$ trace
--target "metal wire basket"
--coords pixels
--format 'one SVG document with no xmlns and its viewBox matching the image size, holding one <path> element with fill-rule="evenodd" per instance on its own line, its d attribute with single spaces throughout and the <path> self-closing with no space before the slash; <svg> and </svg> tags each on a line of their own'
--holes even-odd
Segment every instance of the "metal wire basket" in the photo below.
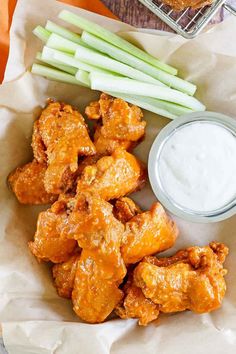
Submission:
<svg viewBox="0 0 236 354">
<path fill-rule="evenodd" d="M 197 10 L 193 10 L 188 8 L 180 12 L 174 10 L 160 1 L 156 0 L 138 0 L 143 4 L 151 10 L 155 14 L 164 22 L 168 25 L 176 32 L 186 38 L 191 39 L 197 36 L 212 18 L 219 9 L 222 6 L 231 13 L 236 16 L 236 10 L 230 5 L 225 3 L 226 0 L 215 0 L 212 5 L 203 7 Z"/>
</svg>

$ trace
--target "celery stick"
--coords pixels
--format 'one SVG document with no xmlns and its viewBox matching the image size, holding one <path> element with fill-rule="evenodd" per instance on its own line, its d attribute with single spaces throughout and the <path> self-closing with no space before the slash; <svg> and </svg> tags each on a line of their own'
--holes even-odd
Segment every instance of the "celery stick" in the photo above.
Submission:
<svg viewBox="0 0 236 354">
<path fill-rule="evenodd" d="M 42 57 L 44 60 L 51 61 L 55 61 L 57 63 L 62 64 L 62 63 L 57 61 L 54 57 L 55 53 L 56 52 L 63 53 L 61 52 L 56 50 L 48 47 L 46 46 L 44 46 L 42 52 Z M 66 54 L 68 57 L 73 58 L 73 55 L 69 54 Z M 72 66 L 74 65 L 69 65 Z"/>
<path fill-rule="evenodd" d="M 136 105 L 140 107 L 148 110 L 155 113 L 160 114 L 161 109 L 163 111 L 163 116 L 173 119 L 174 118 L 181 115 L 193 112 L 192 110 L 182 106 L 172 103 L 152 98 L 148 97 L 132 95 L 123 94 L 115 92 L 106 92 L 111 95 L 122 99 L 128 102 Z"/>
<path fill-rule="evenodd" d="M 60 36 L 78 44 L 80 44 L 82 43 L 81 36 L 59 25 L 53 22 L 48 20 L 45 27 L 46 29 L 47 30 L 53 33 L 60 35 Z"/>
<path fill-rule="evenodd" d="M 66 83 L 74 84 L 82 86 L 85 86 L 82 82 L 78 81 L 74 76 L 63 72 L 59 70 L 47 67 L 43 65 L 37 64 L 33 64 L 31 71 L 34 74 L 39 75 L 47 78 L 53 80 Z"/>
<path fill-rule="evenodd" d="M 77 71 L 76 78 L 77 80 L 84 83 L 84 85 L 85 85 L 90 88 L 90 85 L 89 72 L 87 72 L 83 70 L 78 69 L 80 70 Z"/>
<path fill-rule="evenodd" d="M 158 105 L 153 105 L 149 102 L 145 100 L 142 99 L 145 97 L 136 98 L 139 96 L 135 96 L 123 95 L 118 93 L 114 93 L 106 92 L 109 94 L 115 97 L 120 98 L 124 100 L 129 103 L 133 104 L 149 111 L 157 114 L 170 119 L 174 119 L 178 116 L 162 108 L 157 106 Z"/>
<path fill-rule="evenodd" d="M 70 66 L 70 65 L 78 69 L 80 69 L 89 72 L 93 72 L 93 71 L 110 74 L 115 75 L 117 75 L 116 74 L 100 68 L 93 65 L 88 64 L 81 61 L 77 59 L 69 54 L 64 53 L 56 50 L 45 47 L 44 47 L 43 51 L 43 54 L 46 53 L 45 55 L 47 56 L 47 49 L 49 49 L 52 51 L 53 55 L 53 60 L 54 60 L 59 63 L 63 63 L 65 65 Z M 44 52 L 45 51 L 46 49 L 46 52 Z"/>
<path fill-rule="evenodd" d="M 201 103 L 195 98 L 173 89 L 166 87 L 162 87 L 151 84 L 145 83 L 139 81 L 126 78 L 120 78 L 114 76 L 111 80 L 111 75 L 102 74 L 102 73 L 93 72 L 90 73 L 91 87 L 93 89 L 108 92 L 118 92 L 118 93 L 156 98 L 162 100 L 175 103 L 191 109 L 194 111 L 201 111 L 205 110 L 205 106 Z"/>
<path fill-rule="evenodd" d="M 48 39 L 46 43 L 47 47 L 54 49 L 60 50 L 67 53 L 74 54 L 77 48 L 78 48 L 78 44 L 60 36 L 60 35 L 53 33 L 52 33 Z"/>
<path fill-rule="evenodd" d="M 67 73 L 74 75 L 77 73 L 77 68 L 70 66 L 58 63 L 57 61 L 49 59 L 49 60 L 43 58 L 42 53 L 38 52 L 36 55 L 36 59 L 47 64 Z"/>
<path fill-rule="evenodd" d="M 59 14 L 59 18 L 78 27 L 103 39 L 108 42 L 141 59 L 146 62 L 147 62 L 156 67 L 173 75 L 177 75 L 177 70 L 174 68 L 160 61 L 151 55 L 132 44 L 124 39 L 100 26 L 84 18 L 78 16 L 66 10 L 62 10 Z"/>
<path fill-rule="evenodd" d="M 164 84 L 148 75 L 127 65 L 117 61 L 102 54 L 95 52 L 90 49 L 79 46 L 77 50 L 76 49 L 75 57 L 80 60 L 87 63 L 92 65 L 94 64 L 97 66 L 106 70 L 112 71 L 118 74 L 144 82 L 152 83 L 161 86 L 165 86 Z"/>
<path fill-rule="evenodd" d="M 86 48 L 60 36 L 54 33 L 52 33 L 47 41 L 47 47 L 65 52 L 69 54 L 76 52 L 76 58 L 85 63 L 92 65 L 96 64 L 96 66 L 106 70 L 145 82 L 149 82 L 157 85 L 164 86 L 164 84 L 148 75 L 126 65 L 88 48 Z M 88 69 L 80 67 L 82 69 Z M 44 58 L 44 52 L 43 55 Z"/>
<path fill-rule="evenodd" d="M 169 110 L 165 107 L 169 108 L 170 103 L 165 104 L 165 102 L 145 97 L 124 95 L 119 93 L 115 93 L 107 92 L 106 93 L 114 97 L 117 97 L 122 99 L 132 104 L 134 104 L 140 107 L 152 112 L 163 116 L 172 119 L 176 118 L 178 116 L 175 111 L 175 113 L 171 113 L 171 109 Z M 87 87 L 91 87 L 90 86 L 89 72 L 87 72 L 83 70 L 78 70 L 76 77 L 79 81 L 83 82 Z M 183 107 L 183 111 L 186 110 L 187 112 L 192 111 Z M 173 106 L 178 106 L 174 104 L 173 104 Z M 173 110 L 174 112 L 174 108 L 172 108 Z"/>
<path fill-rule="evenodd" d="M 49 37 L 46 42 L 47 47 L 65 52 L 70 54 L 74 54 L 75 53 L 77 48 L 78 48 L 78 43 L 76 43 L 68 39 L 63 37 L 60 35 L 56 33 L 51 33 Z M 90 48 L 90 47 L 85 43 L 81 40 L 80 46 L 91 49 Z M 96 53 L 97 52 L 94 48 L 94 53 Z"/>
<path fill-rule="evenodd" d="M 126 64 L 151 76 L 157 79 L 162 82 L 168 86 L 191 95 L 195 93 L 196 89 L 195 85 L 182 79 L 164 72 L 156 68 L 140 59 L 105 41 L 89 33 L 84 31 L 82 34 L 81 38 L 84 43 L 93 48 L 108 55 L 113 58 Z"/>
<path fill-rule="evenodd" d="M 49 38 L 51 34 L 52 33 L 41 26 L 37 26 L 33 31 L 34 35 L 36 36 L 42 41 L 46 43 Z"/>
</svg>

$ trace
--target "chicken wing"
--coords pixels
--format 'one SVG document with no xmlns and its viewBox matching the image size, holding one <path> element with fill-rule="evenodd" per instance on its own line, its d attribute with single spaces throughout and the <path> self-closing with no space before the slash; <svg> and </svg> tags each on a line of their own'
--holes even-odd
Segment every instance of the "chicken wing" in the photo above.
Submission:
<svg viewBox="0 0 236 354">
<path fill-rule="evenodd" d="M 167 215 L 160 203 L 154 203 L 150 211 L 139 213 L 131 218 L 125 225 L 125 230 L 122 242 L 121 252 L 126 265 L 138 262 L 145 256 L 154 254 L 165 250 L 173 246 L 178 235 L 178 229 L 176 225 Z"/>
<path fill-rule="evenodd" d="M 122 293 L 118 287 L 122 281 L 126 273 L 126 269 L 120 251 L 120 245 L 124 229 L 124 225 L 115 218 L 113 214 L 112 205 L 97 196 L 86 194 L 78 195 L 73 210 L 69 216 L 68 223 L 70 230 L 65 230 L 66 235 L 72 237 L 78 241 L 79 246 L 83 249 L 76 272 L 74 288 L 72 295 L 72 299 L 75 312 L 84 320 L 91 323 L 95 323 L 102 322 L 113 310 L 122 297 Z"/>
<path fill-rule="evenodd" d="M 213 0 L 174 0 L 164 0 L 163 3 L 170 6 L 173 10 L 178 11 L 182 11 L 187 8 L 189 7 L 193 9 L 203 8 L 205 6 L 212 4 Z"/>
<path fill-rule="evenodd" d="M 34 156 L 34 160 L 22 167 L 18 168 L 9 175 L 9 183 L 20 202 L 24 204 L 45 204 L 54 202 L 57 198 L 58 194 L 63 193 L 73 188 L 78 175 L 78 157 L 94 155 L 96 152 L 95 147 L 90 139 L 87 128 L 83 118 L 78 111 L 73 110 L 71 106 L 62 104 L 58 102 L 50 102 L 47 107 L 43 110 L 41 115 L 34 125 L 32 140 L 32 145 Z"/>
<path fill-rule="evenodd" d="M 226 270 L 222 267 L 229 249 L 225 245 L 213 242 L 208 247 L 193 247 L 177 252 L 174 256 L 165 258 L 145 257 L 129 275 L 129 279 L 122 289 L 125 295 L 116 308 L 116 314 L 122 318 L 135 318 L 139 319 L 139 324 L 144 325 L 157 318 L 159 312 L 171 313 L 181 311 L 188 309 L 198 313 L 210 312 L 216 309 L 220 306 L 225 293 L 226 287 L 224 277 Z"/>
<path fill-rule="evenodd" d="M 57 198 L 57 196 L 46 191 L 43 183 L 47 167 L 45 164 L 38 163 L 35 159 L 33 161 L 21 167 L 16 168 L 8 177 L 8 182 L 12 190 L 15 194 L 19 202 L 23 204 L 49 204 L 54 202 Z"/>
<path fill-rule="evenodd" d="M 80 253 L 76 253 L 69 258 L 68 261 L 59 264 L 55 264 L 52 269 L 53 279 L 54 277 L 54 283 L 57 290 L 59 296 L 70 299 L 72 295 L 72 291 L 74 287 L 74 281 L 78 263 L 80 257 Z"/>
<path fill-rule="evenodd" d="M 96 128 L 94 138 L 94 143 L 98 154 L 103 155 L 110 154 L 118 148 L 122 148 L 128 150 L 135 146 L 138 141 L 144 136 L 146 123 L 142 119 L 143 115 L 141 110 L 137 106 L 131 105 L 121 99 L 115 98 L 103 93 L 98 102 L 92 102 L 86 109 L 86 113 L 89 118 L 95 120 L 102 120 L 102 124 L 99 123 Z"/>
<path fill-rule="evenodd" d="M 125 319 L 130 318 L 135 318 L 139 319 L 139 324 L 145 326 L 150 322 L 158 318 L 159 314 L 159 306 L 154 303 L 149 299 L 144 296 L 142 290 L 133 283 L 132 276 L 125 285 L 123 289 L 124 293 L 124 298 L 117 306 L 115 310 L 116 314 L 121 318 Z"/>
<path fill-rule="evenodd" d="M 113 212 L 116 218 L 122 222 L 124 224 L 134 217 L 136 215 L 142 212 L 138 205 L 131 199 L 127 197 L 123 197 L 116 200 L 115 203 Z"/>
<path fill-rule="evenodd" d="M 87 127 L 81 114 L 77 111 L 72 109 L 71 105 L 65 105 L 58 102 L 51 102 L 43 111 L 37 123 L 35 123 L 32 144 L 34 155 L 40 162 L 44 159 L 46 153 L 48 167 L 45 175 L 44 182 L 46 190 L 51 193 L 58 194 L 65 191 L 70 188 L 74 180 L 78 167 L 78 156 L 87 156 L 95 154 L 96 150 L 89 136 Z"/>
<path fill-rule="evenodd" d="M 146 179 L 146 171 L 142 164 L 138 161 L 136 157 L 122 149 L 117 150 L 110 156 L 103 157 L 98 160 L 96 164 L 85 167 L 77 183 L 77 192 L 79 193 L 85 191 L 94 194 L 100 195 L 103 199 L 108 200 L 121 197 L 141 188 L 144 184 Z"/>
<path fill-rule="evenodd" d="M 187 309 L 199 313 L 210 312 L 220 307 L 226 290 L 226 286 L 224 278 L 227 271 L 223 268 L 223 263 L 228 252 L 228 248 L 224 244 L 212 243 L 208 246 L 204 247 L 191 247 L 183 251 L 171 258 L 171 262 L 167 259 L 161 260 L 161 267 L 158 259 L 157 262 L 154 257 L 149 257 L 138 265 L 134 271 L 134 282 L 142 291 L 146 298 L 150 299 L 160 307 L 160 311 L 167 313 L 182 311 Z"/>
<path fill-rule="evenodd" d="M 78 265 L 75 278 L 74 288 L 72 294 L 72 298 L 74 310 L 78 316 L 87 322 L 92 323 L 99 323 L 104 321 L 114 309 L 121 299 L 123 295 L 122 291 L 118 287 L 120 282 L 113 275 L 113 269 L 106 260 L 106 256 L 99 258 L 96 251 L 88 250 L 83 250 Z"/>
<path fill-rule="evenodd" d="M 78 241 L 78 245 L 83 249 L 91 250 L 95 250 L 100 257 L 105 257 L 107 261 L 113 268 L 112 272 L 118 271 L 117 278 L 123 277 L 125 272 L 123 261 L 121 257 L 120 250 L 121 241 L 123 236 L 124 229 L 124 225 L 115 218 L 113 214 L 113 206 L 98 196 L 87 193 L 80 193 L 74 199 L 72 209 L 70 213 L 67 212 L 68 217 L 67 221 L 64 225 L 62 232 L 65 238 L 70 238 Z"/>
<path fill-rule="evenodd" d="M 50 261 L 54 263 L 59 263 L 67 261 L 74 252 L 77 246 L 77 242 L 72 239 L 68 239 L 62 236 L 62 231 L 66 224 L 68 219 L 68 216 L 66 210 L 66 203 L 62 201 L 58 201 L 53 204 L 51 208 L 46 211 L 40 213 L 38 219 L 37 225 L 37 229 L 34 237 L 34 241 L 29 242 L 29 247 L 31 251 L 39 260 Z"/>
<path fill-rule="evenodd" d="M 31 146 L 33 150 L 33 153 L 34 157 L 38 163 L 45 164 L 47 164 L 47 160 L 46 147 L 42 139 L 40 132 L 40 127 L 41 125 L 39 119 L 37 119 L 34 123 L 33 127 L 33 131 L 32 140 Z"/>
</svg>

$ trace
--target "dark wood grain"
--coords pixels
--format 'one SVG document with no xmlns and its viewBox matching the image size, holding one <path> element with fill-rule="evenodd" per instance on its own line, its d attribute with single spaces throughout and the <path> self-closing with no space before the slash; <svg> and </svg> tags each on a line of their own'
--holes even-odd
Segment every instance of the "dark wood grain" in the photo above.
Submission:
<svg viewBox="0 0 236 354">
<path fill-rule="evenodd" d="M 120 19 L 124 22 L 128 23 L 136 27 L 149 28 L 157 29 L 162 30 L 171 31 L 171 29 L 166 25 L 148 9 L 137 0 L 102 0 L 105 5 Z M 211 23 L 217 23 L 223 20 L 223 18 L 227 15 L 226 10 L 225 12 L 222 7 L 215 16 Z M 227 0 L 232 4 L 236 5 L 236 0 Z"/>
<path fill-rule="evenodd" d="M 103 3 L 106 4 L 109 9 L 119 18 L 124 22 L 128 23 L 134 26 L 142 28 L 151 28 L 165 30 L 170 30 L 168 26 L 166 25 L 148 9 L 137 0 L 103 0 Z"/>
</svg>

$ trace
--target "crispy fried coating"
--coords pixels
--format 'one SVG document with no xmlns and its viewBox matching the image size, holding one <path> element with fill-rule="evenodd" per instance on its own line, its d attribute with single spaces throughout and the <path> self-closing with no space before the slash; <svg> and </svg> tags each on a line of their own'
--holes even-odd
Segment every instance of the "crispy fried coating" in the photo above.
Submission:
<svg viewBox="0 0 236 354">
<path fill-rule="evenodd" d="M 71 188 L 72 183 L 73 184 L 78 167 L 78 156 L 89 156 L 95 154 L 96 150 L 89 136 L 86 124 L 81 114 L 70 106 L 57 102 L 50 102 L 47 107 L 43 110 L 41 115 L 37 122 L 35 123 L 32 141 L 32 145 L 35 158 L 39 160 L 40 162 L 45 159 L 45 155 L 46 153 L 48 166 L 45 175 L 44 182 L 46 190 L 51 193 L 59 194 Z"/>
<path fill-rule="evenodd" d="M 120 198 L 115 201 L 114 210 L 113 210 L 115 217 L 119 220 L 124 224 L 134 217 L 136 215 L 142 212 L 138 205 L 131 199 L 127 197 L 124 197 Z"/>
<path fill-rule="evenodd" d="M 226 290 L 226 286 L 224 278 L 227 271 L 223 268 L 223 263 L 228 252 L 228 248 L 225 245 L 217 243 L 212 243 L 208 246 L 204 247 L 191 247 L 183 251 L 176 254 L 169 262 L 168 258 L 162 260 L 161 266 L 159 266 L 159 260 L 152 259 L 152 257 L 148 257 L 137 266 L 134 271 L 134 282 L 142 291 L 146 298 L 150 299 L 160 307 L 160 311 L 167 313 L 189 310 L 199 313 L 210 312 L 220 307 Z"/>
<path fill-rule="evenodd" d="M 57 196 L 46 191 L 43 182 L 45 175 L 47 167 L 45 164 L 38 163 L 35 159 L 33 161 L 21 167 L 16 168 L 8 177 L 8 182 L 12 190 L 15 194 L 19 202 L 23 204 L 49 204 L 54 202 L 57 198 Z"/>
<path fill-rule="evenodd" d="M 42 163 L 46 164 L 47 162 L 46 146 L 45 146 L 40 133 L 40 122 L 41 121 L 37 120 L 34 122 L 33 129 L 32 142 L 31 144 L 33 151 L 34 158 L 40 163 Z"/>
<path fill-rule="evenodd" d="M 112 154 L 115 150 L 120 148 L 129 151 L 133 149 L 136 145 L 135 143 L 127 140 L 121 140 L 104 137 L 101 132 L 102 132 L 102 127 L 98 123 L 94 134 L 94 143 L 96 147 L 96 150 L 99 155 L 100 156 L 104 156 Z"/>
<path fill-rule="evenodd" d="M 132 318 L 136 318 L 139 320 L 139 324 L 145 326 L 150 322 L 158 318 L 159 314 L 159 305 L 154 304 L 151 300 L 145 297 L 141 289 L 135 285 L 131 275 L 129 279 L 123 288 L 124 296 L 121 302 L 116 307 L 115 311 L 118 316 L 123 319 Z"/>
<path fill-rule="evenodd" d="M 46 211 L 40 213 L 38 218 L 37 225 L 37 229 L 34 237 L 34 241 L 29 242 L 29 247 L 32 253 L 36 256 L 38 260 L 49 261 L 55 263 L 59 263 L 67 261 L 74 252 L 77 246 L 77 242 L 72 239 L 67 239 L 61 236 L 62 231 L 64 227 L 67 222 L 68 216 L 65 208 L 65 203 L 62 201 L 56 201 L 51 208 Z"/>
<path fill-rule="evenodd" d="M 34 156 L 34 160 L 22 167 L 18 168 L 9 175 L 9 183 L 12 189 L 19 201 L 24 204 L 42 204 L 53 203 L 57 198 L 60 193 L 64 193 L 74 188 L 78 173 L 78 157 L 94 155 L 96 152 L 95 147 L 91 140 L 83 117 L 78 111 L 73 110 L 71 106 L 56 102 L 51 101 L 34 124 L 32 140 L 32 145 Z"/>
<path fill-rule="evenodd" d="M 84 170 L 87 166 L 90 166 L 96 164 L 97 162 L 102 156 L 98 154 L 96 154 L 92 156 L 89 156 L 83 159 L 79 162 L 78 169 L 78 177 L 77 175 L 78 179 L 82 174 Z"/>
<path fill-rule="evenodd" d="M 74 287 L 74 281 L 78 263 L 80 257 L 80 253 L 75 253 L 77 254 L 72 255 L 66 262 L 55 264 L 52 269 L 52 272 L 54 280 L 54 284 L 57 290 L 59 296 L 70 299 L 72 295 L 72 291 Z"/>
<path fill-rule="evenodd" d="M 92 194 L 98 194 L 105 200 L 115 199 L 131 193 L 139 189 L 144 185 L 146 178 L 146 171 L 142 164 L 135 156 L 121 149 L 117 150 L 110 156 L 103 157 L 98 160 L 96 164 L 88 166 L 83 170 L 82 174 L 77 183 L 77 191 L 78 193 L 86 191 Z"/>
<path fill-rule="evenodd" d="M 226 287 L 224 279 L 226 272 L 223 268 L 223 264 L 228 253 L 228 248 L 223 244 L 212 242 L 209 246 L 203 247 L 191 247 L 177 252 L 174 256 L 164 258 L 146 257 L 140 262 L 129 276 L 127 283 L 123 286 L 124 297 L 116 308 L 116 314 L 122 318 L 138 318 L 140 325 L 145 325 L 157 318 L 159 312 L 169 313 L 181 311 L 188 309 L 198 313 L 210 312 L 216 309 L 220 306 L 225 293 Z"/>
<path fill-rule="evenodd" d="M 173 246 L 178 235 L 178 229 L 176 225 L 167 215 L 160 203 L 156 203 L 152 206 L 150 211 L 139 213 L 130 219 L 125 225 L 125 232 L 123 238 L 121 250 L 122 255 L 125 262 L 127 264 L 135 263 L 139 261 L 145 256 L 154 254 L 165 250 Z"/>
<path fill-rule="evenodd" d="M 89 119 L 97 120 L 101 119 L 102 122 L 97 125 L 94 137 L 94 142 L 98 154 L 103 155 L 110 154 L 118 148 L 122 148 L 128 150 L 135 146 L 136 143 L 144 136 L 146 123 L 142 119 L 143 115 L 141 110 L 137 106 L 131 105 L 121 99 L 115 98 L 103 93 L 102 93 L 98 102 L 93 102 L 87 107 L 85 111 Z"/>
<path fill-rule="evenodd" d="M 85 321 L 91 323 L 99 323 L 104 321 L 114 309 L 121 299 L 123 295 L 122 291 L 118 287 L 120 282 L 113 275 L 113 269 L 106 260 L 105 256 L 101 258 L 97 255 L 96 251 L 88 250 L 83 250 L 77 268 L 75 279 L 74 289 L 72 293 L 72 300 L 75 313 Z"/>
<path fill-rule="evenodd" d="M 181 11 L 189 7 L 193 9 L 197 9 L 205 6 L 208 5 L 212 4 L 213 0 L 164 0 L 163 3 L 170 6 L 173 10 L 177 11 Z"/>
<path fill-rule="evenodd" d="M 114 217 L 112 205 L 96 195 L 92 195 L 88 193 L 80 193 L 74 199 L 72 209 L 68 216 L 67 222 L 64 227 L 63 230 L 64 237 L 74 239 L 78 241 L 78 245 L 83 249 L 95 250 L 103 258 L 105 254 L 106 260 L 114 267 L 113 272 L 117 270 L 117 278 L 123 277 L 125 270 L 123 261 L 121 257 L 120 250 L 121 241 L 123 236 L 124 229 L 124 225 Z"/>
<path fill-rule="evenodd" d="M 126 273 L 126 269 L 120 251 L 120 245 L 124 229 L 124 225 L 115 218 L 113 214 L 112 205 L 99 197 L 87 193 L 78 195 L 72 212 L 69 216 L 68 223 L 70 230 L 64 232 L 78 241 L 79 246 L 83 249 L 77 268 L 73 293 L 72 298 L 75 312 L 84 320 L 91 323 L 98 323 L 103 321 L 113 310 L 122 297 L 122 293 L 118 287 L 122 281 Z"/>
</svg>

